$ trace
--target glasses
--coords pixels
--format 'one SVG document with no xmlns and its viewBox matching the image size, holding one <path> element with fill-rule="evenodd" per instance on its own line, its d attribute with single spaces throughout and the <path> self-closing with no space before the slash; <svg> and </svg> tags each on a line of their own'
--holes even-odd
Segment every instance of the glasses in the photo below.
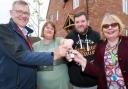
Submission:
<svg viewBox="0 0 128 89">
<path fill-rule="evenodd" d="M 30 16 L 30 13 L 29 12 L 25 12 L 21 10 L 11 10 L 14 11 L 18 14 L 21 15 L 25 14 L 23 15 L 27 16 Z"/>
<path fill-rule="evenodd" d="M 119 26 L 119 23 L 113 23 L 111 24 L 106 24 L 102 25 L 102 28 L 108 29 L 111 25 L 112 28 L 118 27 L 116 26 Z"/>
</svg>

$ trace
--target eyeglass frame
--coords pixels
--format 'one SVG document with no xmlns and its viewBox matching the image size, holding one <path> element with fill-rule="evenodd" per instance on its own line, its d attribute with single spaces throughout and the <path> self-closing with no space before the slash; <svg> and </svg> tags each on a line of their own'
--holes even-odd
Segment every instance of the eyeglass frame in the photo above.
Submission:
<svg viewBox="0 0 128 89">
<path fill-rule="evenodd" d="M 116 22 L 114 23 L 108 24 L 104 24 L 102 25 L 102 29 L 105 28 L 103 29 L 107 29 L 111 26 L 113 28 L 117 27 L 117 25 L 120 29 L 120 24 Z"/>
<path fill-rule="evenodd" d="M 26 16 L 30 16 L 30 14 L 31 13 L 20 10 L 12 10 L 10 11 L 15 11 L 16 13 L 21 15 L 24 14 Z"/>
</svg>

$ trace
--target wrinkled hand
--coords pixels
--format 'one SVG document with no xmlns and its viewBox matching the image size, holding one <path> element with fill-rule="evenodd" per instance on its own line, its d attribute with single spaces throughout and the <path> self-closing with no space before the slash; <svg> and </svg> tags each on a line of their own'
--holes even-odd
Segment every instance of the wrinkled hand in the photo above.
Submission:
<svg viewBox="0 0 128 89">
<path fill-rule="evenodd" d="M 62 57 L 66 56 L 68 49 L 68 48 L 63 45 L 60 45 L 54 52 L 54 60 L 57 60 L 61 58 Z"/>
<path fill-rule="evenodd" d="M 87 62 L 87 61 L 83 56 L 83 55 L 76 50 L 70 50 L 70 51 L 66 56 L 66 58 L 69 62 L 74 61 L 82 66 L 82 70 L 83 72 L 86 66 Z"/>
<path fill-rule="evenodd" d="M 75 56 L 76 55 L 72 52 L 73 50 L 74 49 L 69 49 L 66 55 L 67 62 L 68 60 L 69 62 L 73 61 L 73 60 Z"/>
<path fill-rule="evenodd" d="M 74 42 L 72 41 L 74 40 L 68 39 L 63 39 L 60 44 L 58 48 L 54 51 L 54 60 L 60 59 L 61 57 L 65 57 L 68 51 L 68 50 L 72 49 L 72 46 Z"/>
<path fill-rule="evenodd" d="M 60 43 L 60 45 L 64 45 L 64 46 L 69 48 L 67 49 L 73 49 L 72 46 L 74 42 L 72 39 L 62 39 Z"/>
</svg>

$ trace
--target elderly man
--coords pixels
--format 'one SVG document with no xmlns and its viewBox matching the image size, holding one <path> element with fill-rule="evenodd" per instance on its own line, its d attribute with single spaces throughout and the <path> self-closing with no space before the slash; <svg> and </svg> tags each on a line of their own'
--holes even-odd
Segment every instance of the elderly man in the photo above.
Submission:
<svg viewBox="0 0 128 89">
<path fill-rule="evenodd" d="M 27 35 L 33 31 L 28 27 L 25 25 L 28 23 L 30 15 L 30 12 L 28 4 L 24 1 L 18 0 L 20 1 L 15 1 L 12 6 L 12 10 L 10 10 L 10 12 L 11 18 L 9 23 L 7 24 L 1 24 L 0 27 L 0 89 L 36 89 L 36 65 L 52 65 L 53 61 L 53 59 L 55 60 L 61 58 L 59 57 L 65 56 L 66 53 L 68 49 L 64 46 L 60 46 L 55 52 L 48 53 L 42 52 L 34 52 L 32 51 L 32 47 L 30 42 L 28 39 Z"/>
</svg>

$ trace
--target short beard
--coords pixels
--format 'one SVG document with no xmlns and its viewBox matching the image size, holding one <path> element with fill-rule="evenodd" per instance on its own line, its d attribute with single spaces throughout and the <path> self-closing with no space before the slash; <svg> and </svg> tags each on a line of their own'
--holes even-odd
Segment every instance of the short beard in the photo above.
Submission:
<svg viewBox="0 0 128 89">
<path fill-rule="evenodd" d="M 85 28 L 83 32 L 83 30 L 81 31 L 82 30 L 79 31 L 77 30 L 78 33 L 83 35 L 87 33 L 88 28 Z"/>
</svg>

